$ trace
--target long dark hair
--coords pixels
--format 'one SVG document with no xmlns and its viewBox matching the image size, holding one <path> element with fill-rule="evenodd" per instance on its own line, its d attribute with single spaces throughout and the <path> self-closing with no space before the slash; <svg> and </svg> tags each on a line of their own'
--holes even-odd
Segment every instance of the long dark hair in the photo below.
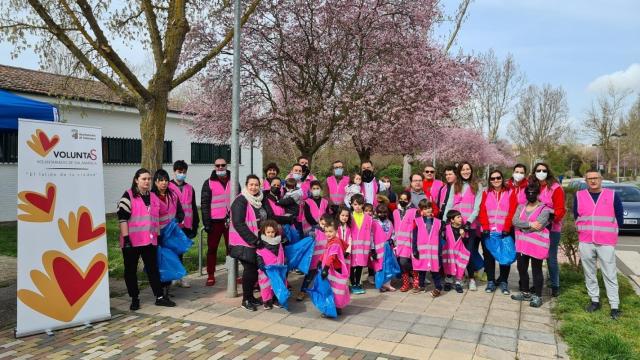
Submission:
<svg viewBox="0 0 640 360">
<path fill-rule="evenodd" d="M 136 171 L 136 172 L 133 178 L 131 188 L 130 188 L 132 193 L 134 197 L 136 197 L 140 196 L 140 193 L 136 183 L 136 180 L 143 174 L 150 174 L 150 172 L 145 168 L 141 168 Z"/>
<path fill-rule="evenodd" d="M 350 209 L 343 204 L 342 204 L 340 205 L 339 205 L 338 209 L 335 214 L 335 219 L 338 225 L 341 225 L 340 218 L 339 220 L 340 215 L 343 211 L 347 211 L 349 213 L 349 217 L 346 224 L 348 226 L 352 225 L 351 224 L 351 213 Z"/>
<path fill-rule="evenodd" d="M 456 174 L 457 178 L 456 182 L 454 186 L 455 193 L 458 194 L 462 191 L 464 181 L 467 181 L 471 189 L 473 194 L 476 194 L 478 190 L 478 184 L 474 180 L 474 170 L 472 165 L 466 161 L 462 161 L 458 166 L 456 170 Z M 468 165 L 471 170 L 471 174 L 468 180 L 464 180 L 461 174 L 461 171 L 464 165 Z"/>
<path fill-rule="evenodd" d="M 489 174 L 487 181 L 489 191 L 494 191 L 491 180 L 492 175 L 497 173 L 498 174 L 500 175 L 502 179 L 501 184 L 501 189 L 505 189 L 506 185 L 505 183 L 505 179 L 503 174 L 500 170 L 496 169 L 493 169 Z"/>
<path fill-rule="evenodd" d="M 559 182 L 553 174 L 551 169 L 547 163 L 541 162 L 537 162 L 531 170 L 530 178 L 529 182 L 534 182 L 540 185 L 540 181 L 536 178 L 535 173 L 536 170 L 538 166 L 543 166 L 546 168 L 547 172 L 547 177 L 545 181 L 549 186 L 555 183 Z"/>
<path fill-rule="evenodd" d="M 156 181 L 166 180 L 168 182 L 170 179 L 169 175 L 167 171 L 163 169 L 158 169 L 155 173 L 153 177 L 153 182 L 151 191 L 155 193 L 156 195 L 160 195 L 160 192 L 156 184 Z M 170 188 L 167 188 L 166 192 L 166 196 L 170 199 L 173 199 L 174 195 Z"/>
</svg>

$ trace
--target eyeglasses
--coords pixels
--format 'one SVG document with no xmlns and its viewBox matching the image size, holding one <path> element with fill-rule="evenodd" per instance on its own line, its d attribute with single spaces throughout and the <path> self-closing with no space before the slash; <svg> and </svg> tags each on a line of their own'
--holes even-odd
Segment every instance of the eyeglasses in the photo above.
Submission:
<svg viewBox="0 0 640 360">
<path fill-rule="evenodd" d="M 435 170 L 424 170 L 424 173 L 428 174 L 432 174 L 435 173 Z"/>
<path fill-rule="evenodd" d="M 213 165 L 217 168 L 222 168 L 226 167 L 226 164 L 215 164 Z"/>
<path fill-rule="evenodd" d="M 500 177 L 490 177 L 491 182 L 492 181 L 495 181 L 502 180 L 502 179 L 501 175 Z"/>
<path fill-rule="evenodd" d="M 548 170 L 544 169 L 538 169 L 534 172 L 539 173 L 548 173 Z"/>
<path fill-rule="evenodd" d="M 333 169 L 342 169 L 345 167 L 339 166 L 337 167 L 333 167 Z"/>
<path fill-rule="evenodd" d="M 597 177 L 595 178 L 588 178 L 585 180 L 590 181 L 596 181 L 600 179 L 601 178 Z"/>
</svg>

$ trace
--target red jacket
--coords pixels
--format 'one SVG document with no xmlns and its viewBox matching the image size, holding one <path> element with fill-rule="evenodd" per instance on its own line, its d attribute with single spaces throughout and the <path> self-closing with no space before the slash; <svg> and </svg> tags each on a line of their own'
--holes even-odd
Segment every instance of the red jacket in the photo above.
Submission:
<svg viewBox="0 0 640 360">
<path fill-rule="evenodd" d="M 552 193 L 553 208 L 554 210 L 554 217 L 553 222 L 560 222 L 566 214 L 565 201 L 565 197 L 564 192 L 561 185 Z M 547 185 L 546 183 L 541 183 L 541 192 L 545 189 Z"/>
<path fill-rule="evenodd" d="M 489 219 L 486 207 L 486 203 L 487 191 L 495 191 L 491 189 L 490 190 L 484 191 L 482 195 L 482 200 L 480 205 L 478 218 L 483 230 L 490 229 Z M 516 192 L 512 191 L 510 195 L 509 202 L 509 208 L 507 217 L 505 220 L 504 231 L 508 232 L 511 230 L 512 222 L 513 217 L 517 208 L 517 201 Z M 505 190 L 503 189 L 498 196 L 499 199 Z"/>
<path fill-rule="evenodd" d="M 328 240 L 326 247 L 327 249 L 334 244 L 338 242 L 341 247 L 343 252 L 347 250 L 348 246 L 349 245 L 337 236 L 335 238 Z M 341 268 L 341 264 L 337 257 L 337 255 L 333 255 L 329 257 L 328 263 L 332 265 L 329 265 L 335 270 L 340 270 Z"/>
</svg>

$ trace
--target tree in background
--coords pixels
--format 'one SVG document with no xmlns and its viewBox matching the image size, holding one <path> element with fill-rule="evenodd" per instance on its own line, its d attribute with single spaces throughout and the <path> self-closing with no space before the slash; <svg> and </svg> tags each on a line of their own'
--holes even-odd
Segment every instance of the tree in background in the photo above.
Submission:
<svg viewBox="0 0 640 360">
<path fill-rule="evenodd" d="M 548 83 L 541 88 L 531 85 L 524 91 L 519 100 L 516 111 L 516 116 L 509 126 L 509 135 L 521 152 L 525 154 L 531 164 L 539 158 L 543 157 L 552 146 L 559 144 L 561 139 L 567 128 L 568 105 L 565 92 L 562 87 L 554 88 Z"/>
<path fill-rule="evenodd" d="M 624 154 L 623 160 L 627 162 L 627 168 L 634 168 L 633 177 L 638 176 L 638 158 L 640 158 L 640 95 L 639 95 L 629 111 L 627 115 L 623 120 L 620 126 L 619 131 L 628 135 L 621 138 L 621 154 Z"/>
<path fill-rule="evenodd" d="M 193 77 L 226 48 L 233 36 L 233 29 L 220 20 L 230 17 L 231 2 L 193 0 L 116 2 L 79 0 L 73 1 L 6 0 L 0 3 L 1 39 L 14 43 L 14 55 L 27 48 L 34 37 L 37 41 L 32 47 L 43 59 L 51 59 L 60 43 L 80 63 L 86 72 L 106 86 L 121 99 L 124 104 L 136 107 L 141 115 L 140 130 L 142 141 L 142 166 L 152 169 L 161 168 L 165 128 L 169 97 L 171 90 Z M 140 47 L 153 58 L 154 67 L 148 82 L 144 84 L 141 76 L 132 69 L 120 48 Z M 183 46 L 193 27 L 210 29 L 213 41 L 207 50 L 187 58 L 182 56 Z M 242 19 L 243 24 L 254 11 L 260 0 L 253 0 L 248 5 Z"/>
</svg>

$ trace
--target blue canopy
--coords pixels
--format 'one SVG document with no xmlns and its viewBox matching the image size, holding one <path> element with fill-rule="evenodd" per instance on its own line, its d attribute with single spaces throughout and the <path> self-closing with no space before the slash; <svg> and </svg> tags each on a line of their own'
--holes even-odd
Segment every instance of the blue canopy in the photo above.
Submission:
<svg viewBox="0 0 640 360">
<path fill-rule="evenodd" d="M 0 90 L 0 131 L 5 130 L 18 130 L 18 118 L 48 121 L 58 121 L 58 112 L 56 108 L 50 104 L 16 95 L 6 91 Z"/>
</svg>

